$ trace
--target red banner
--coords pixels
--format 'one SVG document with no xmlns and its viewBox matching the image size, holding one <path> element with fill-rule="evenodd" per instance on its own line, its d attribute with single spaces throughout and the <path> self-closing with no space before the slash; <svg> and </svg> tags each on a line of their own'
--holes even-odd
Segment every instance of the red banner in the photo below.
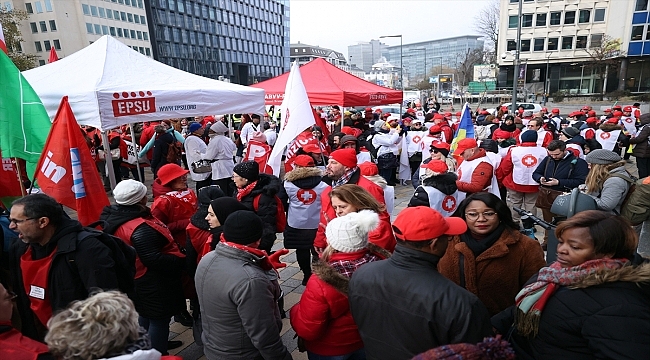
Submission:
<svg viewBox="0 0 650 360">
<path fill-rule="evenodd" d="M 89 149 L 84 137 L 71 109 L 66 95 L 62 100 L 56 115 L 37 167 L 36 179 L 43 192 L 54 198 L 60 203 L 77 211 L 79 221 L 84 225 L 97 221 L 103 208 L 110 204 Z"/>
<path fill-rule="evenodd" d="M 247 148 L 246 161 L 254 161 L 258 163 L 260 169 L 260 173 L 273 174 L 273 170 L 268 161 L 272 151 L 272 148 L 268 144 L 260 142 L 256 140 L 250 139 L 247 144 Z"/>
<path fill-rule="evenodd" d="M 291 143 L 287 149 L 285 163 L 285 172 L 288 172 L 294 169 L 293 162 L 297 152 L 301 148 L 308 144 L 312 144 L 320 146 L 324 154 L 326 154 L 325 146 L 312 134 L 310 130 L 306 130 L 297 136 L 295 140 Z"/>
<path fill-rule="evenodd" d="M 2 158 L 2 167 L 0 170 L 0 198 L 7 197 L 18 197 L 22 196 L 21 188 L 17 171 L 17 165 L 14 159 L 8 158 Z M 0 156 L 1 159 L 1 153 Z"/>
</svg>

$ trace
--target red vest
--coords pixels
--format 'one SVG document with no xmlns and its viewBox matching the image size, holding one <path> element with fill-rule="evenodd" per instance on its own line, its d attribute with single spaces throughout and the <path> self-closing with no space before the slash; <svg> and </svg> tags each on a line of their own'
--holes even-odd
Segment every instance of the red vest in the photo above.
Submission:
<svg viewBox="0 0 650 360">
<path fill-rule="evenodd" d="M 23 336 L 20 332 L 13 328 L 8 331 L 0 333 L 0 359 L 23 360 L 36 360 L 40 354 L 44 354 L 49 351 L 47 345 L 41 343 Z M 10 322 L 0 322 L 0 325 L 12 326 Z"/>
<path fill-rule="evenodd" d="M 48 281 L 48 276 L 52 261 L 58 249 L 56 249 L 47 257 L 37 260 L 32 260 L 32 248 L 28 246 L 28 250 L 21 256 L 20 264 L 25 292 L 30 300 L 30 307 L 41 323 L 46 326 L 48 321 L 52 315 L 52 309 L 49 298 Z"/>
<path fill-rule="evenodd" d="M 129 221 L 121 225 L 116 231 L 114 235 L 118 237 L 131 246 L 133 246 L 131 239 L 131 236 L 136 228 L 143 223 L 145 223 L 164 236 L 169 242 L 162 248 L 161 253 L 170 254 L 179 257 L 185 257 L 185 255 L 180 251 L 179 246 L 172 236 L 168 228 L 164 224 L 154 217 L 150 218 L 137 218 Z M 135 280 L 146 274 L 147 269 L 140 260 L 139 255 L 136 258 L 136 271 Z"/>
<path fill-rule="evenodd" d="M 157 209 L 165 213 L 170 222 L 186 219 L 190 219 L 192 215 L 196 212 L 198 205 L 196 194 L 190 189 L 183 191 L 171 191 L 155 198 L 151 209 Z M 177 228 L 171 233 L 181 246 L 185 246 L 186 240 L 186 234 L 185 229 L 179 232 Z"/>
<path fill-rule="evenodd" d="M 196 251 L 198 255 L 197 258 L 197 265 L 201 258 L 210 250 L 208 245 L 208 251 L 205 251 L 205 247 L 211 237 L 211 233 L 209 231 L 201 229 L 197 227 L 190 223 L 186 228 L 187 234 L 191 242 L 193 247 Z"/>
</svg>

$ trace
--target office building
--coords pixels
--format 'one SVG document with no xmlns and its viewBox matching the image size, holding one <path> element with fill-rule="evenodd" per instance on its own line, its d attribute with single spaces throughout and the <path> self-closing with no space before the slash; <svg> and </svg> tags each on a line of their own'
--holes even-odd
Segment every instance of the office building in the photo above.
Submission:
<svg viewBox="0 0 650 360">
<path fill-rule="evenodd" d="M 317 58 L 322 58 L 332 64 L 345 71 L 350 72 L 350 67 L 342 53 L 329 49 L 298 42 L 290 45 L 290 62 L 298 61 L 301 66 Z"/>
<path fill-rule="evenodd" d="M 520 51 L 521 69 L 518 74 L 518 87 L 535 94 L 561 92 L 571 95 L 610 92 L 618 89 L 639 92 L 650 91 L 650 68 L 644 64 L 650 59 L 649 7 L 648 0 L 630 0 L 624 1 L 606 0 L 538 1 L 524 1 L 522 6 Z M 517 48 L 517 28 L 519 17 L 517 0 L 500 1 L 501 15 L 497 53 L 499 65 L 498 87 L 512 87 L 514 78 L 513 65 Z M 602 53 L 602 46 L 608 39 L 619 40 L 621 46 L 608 50 L 605 59 L 613 64 L 603 71 L 599 64 L 603 64 L 603 59 L 590 54 Z"/>
<path fill-rule="evenodd" d="M 360 42 L 355 45 L 348 46 L 348 60 L 350 64 L 362 69 L 365 73 L 370 73 L 374 64 L 378 63 L 382 55 L 382 50 L 387 46 L 378 40 L 372 40 L 368 42 Z"/>
<path fill-rule="evenodd" d="M 8 9 L 19 9 L 26 10 L 29 15 L 28 20 L 24 21 L 20 29 L 23 37 L 22 49 L 24 52 L 37 55 L 37 65 L 45 65 L 49 57 L 50 49 L 54 47 L 59 58 L 69 55 L 89 45 L 104 35 L 111 35 L 144 55 L 151 56 L 152 52 L 149 30 L 143 0 L 75 0 L 61 1 L 51 0 L 23 1 L 3 1 L 2 6 Z"/>
<path fill-rule="evenodd" d="M 289 0 L 145 0 L 145 7 L 150 18 L 149 27 L 152 37 L 152 50 L 154 58 L 159 61 L 182 70 L 208 77 L 245 85 L 265 80 L 279 75 L 289 70 Z"/>
</svg>

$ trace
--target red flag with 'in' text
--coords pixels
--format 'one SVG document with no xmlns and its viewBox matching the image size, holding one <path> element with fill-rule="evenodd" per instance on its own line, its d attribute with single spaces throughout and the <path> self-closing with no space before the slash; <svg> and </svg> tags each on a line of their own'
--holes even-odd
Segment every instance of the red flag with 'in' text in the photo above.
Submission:
<svg viewBox="0 0 650 360">
<path fill-rule="evenodd" d="M 68 102 L 68 97 L 64 96 L 61 102 L 37 166 L 37 170 L 35 178 L 43 192 L 54 198 L 60 203 L 77 211 L 79 220 L 84 226 L 98 220 L 103 208 L 110 204 L 89 149 L 79 126 Z"/>
<path fill-rule="evenodd" d="M 260 173 L 273 174 L 273 170 L 269 163 L 269 158 L 273 149 L 267 144 L 260 142 L 256 140 L 248 140 L 247 149 L 247 156 L 245 161 L 256 161 L 259 165 L 259 169 Z"/>
</svg>

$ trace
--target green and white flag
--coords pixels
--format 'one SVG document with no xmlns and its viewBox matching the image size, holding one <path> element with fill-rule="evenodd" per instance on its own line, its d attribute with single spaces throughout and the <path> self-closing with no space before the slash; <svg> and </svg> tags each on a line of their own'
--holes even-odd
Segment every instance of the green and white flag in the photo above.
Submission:
<svg viewBox="0 0 650 360">
<path fill-rule="evenodd" d="M 4 158 L 14 157 L 26 160 L 27 164 L 27 175 L 32 178 L 51 127 L 50 119 L 42 102 L 31 86 L 6 54 L 0 50 L 0 100 L 0 150 Z"/>
</svg>

